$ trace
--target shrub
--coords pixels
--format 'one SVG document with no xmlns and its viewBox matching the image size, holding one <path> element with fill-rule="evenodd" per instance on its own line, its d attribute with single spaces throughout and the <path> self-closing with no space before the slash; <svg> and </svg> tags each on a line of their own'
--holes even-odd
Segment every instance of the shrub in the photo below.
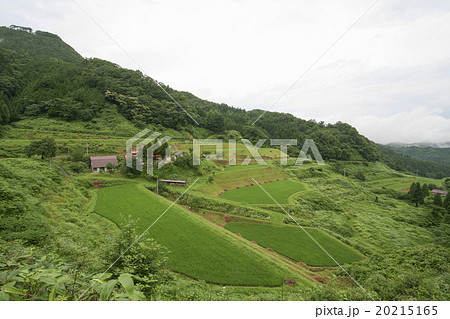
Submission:
<svg viewBox="0 0 450 319">
<path fill-rule="evenodd" d="M 74 162 L 69 164 L 69 168 L 74 172 L 77 173 L 82 173 L 86 167 L 86 165 L 82 162 Z"/>
<path fill-rule="evenodd" d="M 294 279 L 289 278 L 289 279 L 286 280 L 285 283 L 287 286 L 291 286 L 292 287 L 296 286 L 296 283 Z"/>
</svg>

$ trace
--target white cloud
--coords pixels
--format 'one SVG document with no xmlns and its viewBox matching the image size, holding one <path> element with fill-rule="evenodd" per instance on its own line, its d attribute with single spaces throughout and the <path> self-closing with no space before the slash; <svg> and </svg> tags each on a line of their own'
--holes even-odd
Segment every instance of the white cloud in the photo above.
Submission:
<svg viewBox="0 0 450 319">
<path fill-rule="evenodd" d="M 152 77 L 177 89 L 189 91 L 202 98 L 243 108 L 268 108 L 324 50 L 328 48 L 372 2 L 357 0 L 335 1 L 262 0 L 230 1 L 199 0 L 193 1 L 169 0 L 146 1 L 142 0 L 122 1 L 76 0 Z M 303 118 L 334 122 L 338 120 L 348 122 L 373 140 L 389 142 L 394 136 L 396 141 L 422 141 L 419 127 L 430 127 L 426 139 L 433 141 L 450 140 L 448 120 L 450 116 L 450 10 L 450 2 L 445 0 L 415 0 L 407 1 L 394 0 L 378 2 L 287 95 L 279 101 L 273 110 L 292 113 Z M 0 16 L 5 25 L 12 24 L 26 25 L 58 34 L 84 56 L 103 58 L 136 70 L 136 65 L 70 0 L 61 1 L 51 0 L 16 0 L 4 4 Z M 403 123 L 405 117 L 416 123 L 418 127 Z"/>
<path fill-rule="evenodd" d="M 361 133 L 371 136 L 378 136 L 375 142 L 384 143 L 395 142 L 399 141 L 407 143 L 422 142 L 447 142 L 450 135 L 450 119 L 442 117 L 440 110 L 431 110 L 425 107 L 418 107 L 410 111 L 401 112 L 387 117 L 381 117 L 374 115 L 369 115 L 357 117 L 354 124 L 363 128 Z M 380 135 L 380 131 L 385 133 Z"/>
</svg>

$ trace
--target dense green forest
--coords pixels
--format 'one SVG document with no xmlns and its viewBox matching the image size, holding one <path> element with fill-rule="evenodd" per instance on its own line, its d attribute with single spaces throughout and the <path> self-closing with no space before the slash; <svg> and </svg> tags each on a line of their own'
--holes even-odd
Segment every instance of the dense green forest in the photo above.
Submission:
<svg viewBox="0 0 450 319">
<path fill-rule="evenodd" d="M 425 147 L 414 146 L 402 147 L 388 146 L 397 152 L 401 154 L 409 156 L 416 159 L 430 161 L 445 164 L 450 167 L 450 148 Z"/>
<path fill-rule="evenodd" d="M 394 150 L 389 147 L 385 146 L 380 146 L 383 156 L 383 160 L 387 165 L 396 170 L 401 171 L 407 171 L 415 173 L 421 176 L 440 179 L 445 177 L 450 176 L 450 165 L 443 163 L 437 162 L 430 159 L 424 160 L 414 158 L 412 155 L 407 154 L 403 155 L 402 152 L 398 152 L 398 150 Z"/>
<path fill-rule="evenodd" d="M 434 164 L 426 169 L 417 168 L 429 164 L 393 154 L 384 150 L 358 133 L 356 129 L 345 123 L 326 124 L 312 120 L 306 121 L 285 113 L 267 112 L 254 126 L 250 125 L 264 111 L 260 110 L 249 111 L 200 99 L 189 93 L 177 91 L 139 72 L 122 68 L 116 64 L 98 59 L 83 59 L 57 36 L 47 32 L 37 31 L 33 33 L 0 27 L 0 113 L 0 123 L 9 124 L 22 118 L 43 116 L 71 121 L 95 122 L 98 115 L 105 110 L 116 110 L 138 127 L 152 124 L 181 131 L 186 131 L 196 137 L 205 138 L 213 134 L 227 138 L 245 137 L 254 142 L 261 138 L 293 138 L 299 141 L 299 146 L 289 148 L 292 155 L 297 155 L 305 138 L 312 138 L 319 148 L 324 159 L 368 161 L 383 161 L 392 167 L 401 170 L 414 171 L 419 170 L 420 175 L 440 178 L 449 175 L 450 168 Z M 199 127 L 167 96 L 159 86 L 169 92 L 199 123 Z"/>
</svg>

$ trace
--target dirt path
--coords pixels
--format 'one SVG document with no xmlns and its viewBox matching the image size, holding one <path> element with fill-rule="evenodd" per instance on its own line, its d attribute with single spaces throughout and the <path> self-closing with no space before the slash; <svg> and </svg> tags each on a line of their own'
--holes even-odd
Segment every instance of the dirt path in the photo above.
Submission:
<svg viewBox="0 0 450 319">
<path fill-rule="evenodd" d="M 56 163 L 51 163 L 54 165 L 58 167 L 62 173 L 66 176 L 70 176 L 64 169 L 64 168 L 60 166 L 60 165 Z"/>
</svg>

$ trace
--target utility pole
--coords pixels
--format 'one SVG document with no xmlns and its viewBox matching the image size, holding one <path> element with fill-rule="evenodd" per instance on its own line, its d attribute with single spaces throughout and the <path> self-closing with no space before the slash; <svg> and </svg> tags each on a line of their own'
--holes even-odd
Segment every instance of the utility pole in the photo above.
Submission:
<svg viewBox="0 0 450 319">
<path fill-rule="evenodd" d="M 89 153 L 89 148 L 88 139 L 86 139 L 86 154 L 89 155 L 89 154 L 88 151 Z"/>
</svg>

